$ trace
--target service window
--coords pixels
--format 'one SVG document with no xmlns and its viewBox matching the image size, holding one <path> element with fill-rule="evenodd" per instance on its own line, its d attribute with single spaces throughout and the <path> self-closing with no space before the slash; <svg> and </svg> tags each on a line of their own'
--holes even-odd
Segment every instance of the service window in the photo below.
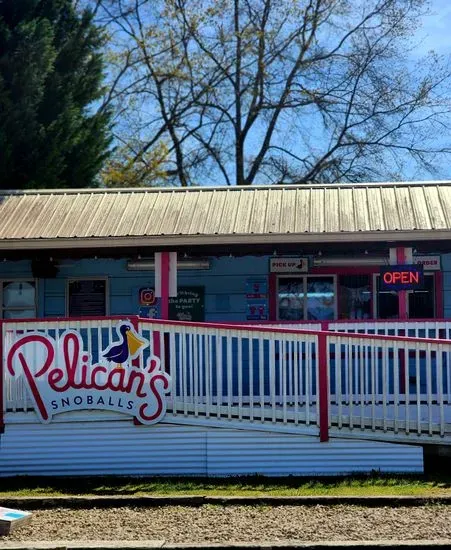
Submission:
<svg viewBox="0 0 451 550">
<path fill-rule="evenodd" d="M 334 320 L 336 308 L 335 276 L 280 276 L 278 279 L 278 319 L 288 321 L 315 320 Z"/>
<path fill-rule="evenodd" d="M 36 317 L 36 282 L 33 280 L 13 280 L 7 281 L 3 280 L 1 289 L 2 291 L 2 317 L 6 319 L 21 318 L 32 318 Z"/>
<path fill-rule="evenodd" d="M 67 294 L 68 300 L 68 316 L 78 317 L 91 316 L 103 316 L 107 315 L 107 279 L 76 279 L 68 281 L 68 290 Z"/>
<path fill-rule="evenodd" d="M 399 318 L 399 302 L 398 293 L 395 291 L 380 291 L 380 276 L 378 273 L 375 277 L 375 318 L 382 319 L 395 319 Z"/>
<path fill-rule="evenodd" d="M 410 319 L 430 319 L 435 317 L 435 279 L 434 275 L 425 274 L 424 279 L 424 287 L 422 290 L 408 291 L 408 310 Z"/>
<path fill-rule="evenodd" d="M 336 308 L 335 301 L 335 284 L 334 277 L 330 276 L 306 277 L 307 292 L 306 309 L 306 316 L 307 320 L 331 320 L 335 319 L 335 312 Z"/>
<path fill-rule="evenodd" d="M 278 317 L 280 320 L 291 321 L 295 321 L 304 320 L 304 278 L 302 277 L 285 278 L 280 277 L 278 281 Z"/>
<path fill-rule="evenodd" d="M 434 318 L 436 309 L 435 304 L 435 281 L 434 274 L 429 274 L 425 273 L 424 280 L 424 289 L 415 291 L 407 291 L 407 310 L 409 319 L 426 319 Z M 375 317 L 382 319 L 395 319 L 399 317 L 399 297 L 397 292 L 393 291 L 379 291 L 379 285 L 380 277 L 377 273 L 375 276 Z"/>
</svg>

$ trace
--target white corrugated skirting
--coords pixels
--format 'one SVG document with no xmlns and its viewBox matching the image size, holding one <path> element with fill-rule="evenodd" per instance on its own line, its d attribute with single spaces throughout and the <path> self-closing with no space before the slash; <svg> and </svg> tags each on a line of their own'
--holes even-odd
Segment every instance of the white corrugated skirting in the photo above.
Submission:
<svg viewBox="0 0 451 550">
<path fill-rule="evenodd" d="M 334 439 L 327 443 L 320 443 L 317 438 L 303 435 L 278 434 L 239 430 L 158 424 L 153 426 L 136 426 L 130 419 L 89 422 L 61 422 L 45 425 L 35 423 L 7 424 L 5 433 L 0 436 L 0 476 L 27 475 L 180 475 L 219 476 L 260 474 L 269 476 L 298 475 L 334 475 L 376 471 L 387 472 L 423 472 L 423 456 L 421 447 L 357 440 Z"/>
</svg>

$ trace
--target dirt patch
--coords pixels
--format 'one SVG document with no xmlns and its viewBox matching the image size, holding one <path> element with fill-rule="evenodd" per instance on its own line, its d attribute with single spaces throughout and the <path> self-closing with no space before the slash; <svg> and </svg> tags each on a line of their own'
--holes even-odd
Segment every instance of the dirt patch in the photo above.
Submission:
<svg viewBox="0 0 451 550">
<path fill-rule="evenodd" d="M 5 542 L 49 540 L 138 540 L 161 539 L 174 543 L 189 542 L 260 542 L 294 540 L 305 541 L 396 540 L 451 539 L 451 506 L 441 505 L 432 505 L 413 507 L 367 507 L 341 505 L 327 506 L 222 506 L 205 505 L 197 508 L 181 506 L 167 506 L 155 508 L 135 508 L 127 507 L 103 509 L 98 508 L 77 510 L 62 509 L 35 511 L 30 526 L 20 527 L 9 536 L 1 539 Z"/>
</svg>

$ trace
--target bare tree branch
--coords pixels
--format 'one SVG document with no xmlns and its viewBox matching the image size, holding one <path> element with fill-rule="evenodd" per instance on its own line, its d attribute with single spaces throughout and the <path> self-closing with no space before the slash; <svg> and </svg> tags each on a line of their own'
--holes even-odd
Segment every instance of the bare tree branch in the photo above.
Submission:
<svg viewBox="0 0 451 550">
<path fill-rule="evenodd" d="M 116 134 L 128 151 L 125 164 L 143 166 L 138 178 L 142 183 L 166 177 L 184 186 L 194 183 L 216 182 L 219 175 L 227 185 L 238 184 L 354 180 L 401 177 L 404 165 L 417 166 L 427 174 L 434 169 L 437 158 L 451 153 L 449 134 L 451 104 L 449 98 L 451 73 L 445 61 L 433 56 L 414 64 L 409 55 L 412 30 L 424 14 L 424 0 L 96 0 L 97 17 L 106 27 L 111 37 L 111 63 L 109 67 L 109 85 L 102 108 L 116 108 Z"/>
</svg>

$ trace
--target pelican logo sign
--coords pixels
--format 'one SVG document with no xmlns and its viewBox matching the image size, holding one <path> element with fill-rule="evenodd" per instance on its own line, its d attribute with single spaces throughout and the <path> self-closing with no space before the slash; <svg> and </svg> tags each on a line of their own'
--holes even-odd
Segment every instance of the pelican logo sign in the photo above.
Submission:
<svg viewBox="0 0 451 550">
<path fill-rule="evenodd" d="M 23 377 L 31 397 L 34 402 L 36 411 L 42 422 L 49 423 L 55 414 L 77 410 L 92 409 L 116 411 L 135 416 L 142 424 L 152 424 L 161 420 L 166 413 L 166 404 L 164 396 L 170 391 L 171 380 L 168 374 L 161 371 L 159 358 L 151 354 L 144 369 L 134 366 L 132 362 L 149 343 L 134 331 L 132 325 L 122 321 L 116 328 L 118 340 L 110 344 L 100 355 L 103 361 L 93 364 L 90 354 L 85 351 L 81 334 L 73 330 L 67 330 L 57 340 L 46 334 L 38 332 L 31 332 L 20 336 L 7 347 L 6 354 L 6 367 L 10 376 Z"/>
</svg>

